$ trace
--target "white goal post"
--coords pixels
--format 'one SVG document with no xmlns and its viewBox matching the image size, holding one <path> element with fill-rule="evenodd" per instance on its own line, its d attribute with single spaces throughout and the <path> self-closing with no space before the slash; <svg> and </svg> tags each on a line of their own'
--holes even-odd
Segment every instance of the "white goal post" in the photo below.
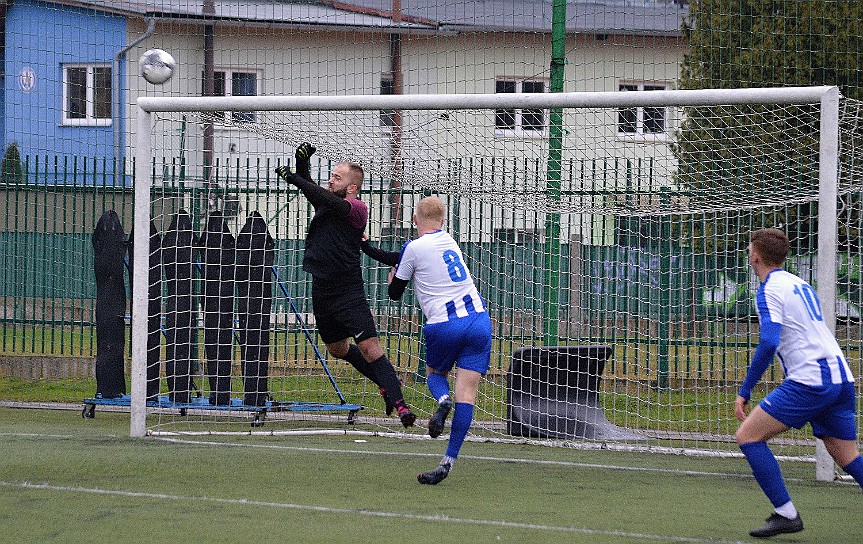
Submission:
<svg viewBox="0 0 863 544">
<path fill-rule="evenodd" d="M 140 97 L 137 102 L 137 121 L 134 148 L 134 232 L 133 247 L 136 255 L 148 254 L 151 213 L 151 190 L 153 183 L 153 128 L 157 114 L 185 112 L 199 114 L 210 112 L 288 112 L 441 110 L 446 111 L 481 110 L 504 111 L 607 109 L 613 111 L 629 108 L 685 108 L 744 105 L 812 105 L 819 111 L 817 156 L 818 160 L 817 190 L 818 216 L 817 290 L 823 305 L 824 318 L 831 330 L 835 329 L 836 317 L 837 241 L 837 201 L 839 189 L 839 117 L 840 95 L 838 88 L 831 86 L 805 87 L 687 90 L 661 90 L 646 92 L 596 92 L 493 94 L 306 96 L 162 97 Z M 132 341 L 131 407 L 130 435 L 140 437 L 147 435 L 147 409 L 146 394 L 147 341 Z M 147 338 L 148 287 L 145 281 L 135 281 L 132 294 L 132 339 Z M 817 457 L 817 478 L 833 479 L 833 468 L 828 455 L 819 447 Z M 132 263 L 135 278 L 148 278 L 148 259 L 138 258 Z M 581 208 L 561 206 L 547 209 L 551 213 L 584 213 Z M 650 194 L 638 197 L 650 199 Z"/>
</svg>

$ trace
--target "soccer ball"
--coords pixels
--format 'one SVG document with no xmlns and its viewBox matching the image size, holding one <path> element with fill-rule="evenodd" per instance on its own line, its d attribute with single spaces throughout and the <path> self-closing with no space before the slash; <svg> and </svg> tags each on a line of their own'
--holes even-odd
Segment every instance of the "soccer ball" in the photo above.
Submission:
<svg viewBox="0 0 863 544">
<path fill-rule="evenodd" d="M 152 84 L 162 84 L 169 80 L 172 76 L 176 67 L 176 63 L 173 57 L 168 53 L 161 49 L 150 49 L 143 54 L 139 60 L 140 72 L 146 81 Z"/>
</svg>

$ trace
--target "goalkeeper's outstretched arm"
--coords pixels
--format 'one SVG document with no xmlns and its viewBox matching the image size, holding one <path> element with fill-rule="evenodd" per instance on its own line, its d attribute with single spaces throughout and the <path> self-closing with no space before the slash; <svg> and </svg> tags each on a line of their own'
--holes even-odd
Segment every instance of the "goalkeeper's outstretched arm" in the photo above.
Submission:
<svg viewBox="0 0 863 544">
<path fill-rule="evenodd" d="M 363 252 L 371 258 L 381 263 L 395 268 L 398 264 L 401 253 L 400 252 L 388 251 L 382 249 L 371 245 L 365 238 L 361 243 L 361 248 Z"/>
<path fill-rule="evenodd" d="M 351 209 L 350 203 L 343 198 L 336 195 L 330 191 L 289 171 L 283 166 L 276 169 L 276 173 L 286 181 L 296 186 L 316 209 L 322 206 L 328 206 L 341 215 L 347 216 Z"/>
<path fill-rule="evenodd" d="M 389 284 L 388 289 L 388 295 L 390 299 L 395 300 L 400 300 L 406 289 L 409 280 L 406 280 L 393 276 Z"/>
<path fill-rule="evenodd" d="M 296 174 L 302 178 L 310 182 L 313 182 L 311 175 L 311 157 L 317 149 L 308 142 L 304 142 L 295 150 L 296 170 Z"/>
<path fill-rule="evenodd" d="M 275 169 L 276 174 L 286 181 L 296 186 L 316 209 L 322 206 L 327 206 L 343 216 L 347 216 L 351 209 L 350 202 L 313 182 L 310 173 L 310 158 L 316 149 L 309 144 L 304 142 L 296 151 L 297 173 L 293 173 L 285 166 L 280 166 Z"/>
<path fill-rule="evenodd" d="M 363 252 L 371 258 L 383 264 L 393 267 L 397 267 L 401 257 L 401 252 L 387 251 L 371 245 L 365 237 L 361 242 L 361 248 Z M 388 295 L 392 300 L 400 300 L 407 286 L 408 281 L 394 276 L 392 271 L 389 278 Z"/>
</svg>

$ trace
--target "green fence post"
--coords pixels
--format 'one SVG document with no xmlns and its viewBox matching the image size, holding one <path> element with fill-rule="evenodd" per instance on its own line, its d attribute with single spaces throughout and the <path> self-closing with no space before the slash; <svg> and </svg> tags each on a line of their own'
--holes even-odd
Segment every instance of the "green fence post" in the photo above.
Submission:
<svg viewBox="0 0 863 544">
<path fill-rule="evenodd" d="M 658 323 L 658 370 L 656 384 L 658 388 L 668 388 L 670 331 L 671 307 L 670 293 L 671 281 L 671 248 L 672 244 L 670 222 L 670 216 L 662 216 L 660 220 L 661 228 L 661 234 L 659 248 L 659 294 Z M 666 188 L 660 188 L 660 199 L 663 209 L 670 209 L 670 190 Z"/>
<path fill-rule="evenodd" d="M 560 230 L 560 213 L 549 213 L 546 218 L 545 286 L 544 290 L 543 327 L 545 346 L 559 344 L 560 256 L 561 251 Z M 566 43 L 566 0 L 554 0 L 552 16 L 552 54 L 550 72 L 550 92 L 563 92 Z M 561 184 L 562 130 L 563 110 L 559 108 L 550 109 L 549 130 L 549 153 L 547 165 L 547 192 L 551 202 L 556 203 L 560 201 Z"/>
</svg>

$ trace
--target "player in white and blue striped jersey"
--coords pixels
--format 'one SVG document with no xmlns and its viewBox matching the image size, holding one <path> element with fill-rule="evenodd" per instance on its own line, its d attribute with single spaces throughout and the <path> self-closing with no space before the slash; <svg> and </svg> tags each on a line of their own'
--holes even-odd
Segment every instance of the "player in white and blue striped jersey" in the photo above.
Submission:
<svg viewBox="0 0 863 544">
<path fill-rule="evenodd" d="M 425 197 L 418 202 L 413 218 L 418 232 L 418 237 L 404 245 L 395 269 L 391 274 L 388 292 L 391 299 L 400 300 L 408 283 L 412 281 L 415 294 L 426 319 L 423 330 L 426 346 L 427 383 L 429 390 L 438 403 L 438 408 L 430 420 L 428 430 L 430 436 L 437 437 L 442 433 L 448 413 L 454 409 L 448 446 L 444 457 L 434 470 L 417 475 L 420 483 L 434 485 L 446 478 L 452 468 L 472 423 L 479 382 L 489 369 L 492 339 L 490 318 L 457 242 L 443 228 L 446 208 L 438 197 Z M 455 404 L 451 396 L 448 374 L 456 364 L 458 368 L 455 381 Z M 363 251 L 382 262 L 393 264 L 391 259 L 385 261 L 379 251 L 366 245 Z"/>
<path fill-rule="evenodd" d="M 750 465 L 754 476 L 775 509 L 764 525 L 750 531 L 752 537 L 765 537 L 802 531 L 802 519 L 791 500 L 775 458 L 766 441 L 790 428 L 800 428 L 810 422 L 815 436 L 822 439 L 832 458 L 863 487 L 863 462 L 857 446 L 856 407 L 854 377 L 838 343 L 824 321 L 819 300 L 814 290 L 807 282 L 783 269 L 790 246 L 787 236 L 781 230 L 769 228 L 752 232 L 748 249 L 750 265 L 761 281 L 755 299 L 760 325 L 759 342 L 735 403 L 735 415 L 742 423 L 736 434 L 736 440 Z M 786 379 L 748 414 L 751 392 L 775 356 L 779 359 Z"/>
</svg>

